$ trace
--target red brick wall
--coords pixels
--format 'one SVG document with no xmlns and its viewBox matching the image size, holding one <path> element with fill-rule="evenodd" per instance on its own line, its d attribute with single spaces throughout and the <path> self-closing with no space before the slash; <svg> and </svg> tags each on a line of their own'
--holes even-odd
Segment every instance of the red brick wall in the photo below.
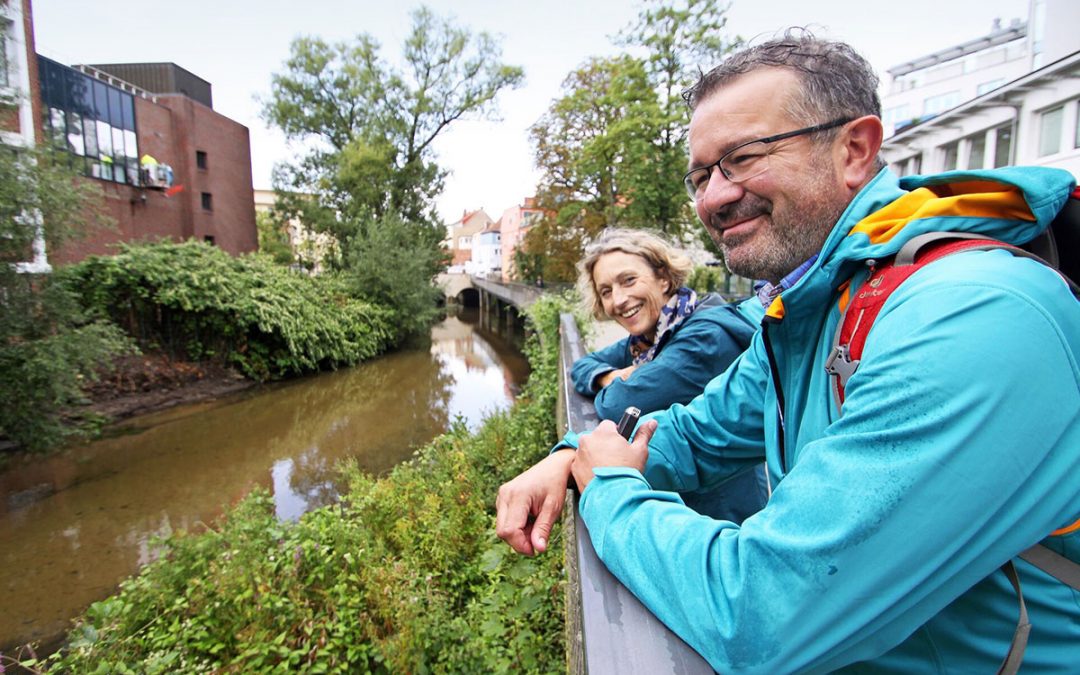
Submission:
<svg viewBox="0 0 1080 675">
<path fill-rule="evenodd" d="M 135 98 L 137 131 L 140 156 L 148 154 L 161 163 L 170 165 L 174 172 L 174 186 L 183 186 L 183 190 L 169 197 L 162 190 L 146 189 L 89 178 L 91 182 L 101 186 L 106 213 L 115 221 L 115 228 L 96 232 L 81 240 L 70 242 L 59 251 L 50 252 L 50 262 L 62 264 L 79 260 L 88 255 L 111 253 L 118 241 L 176 240 L 213 238 L 216 245 L 234 255 L 258 249 L 251 175 L 249 136 L 247 128 L 183 96 L 158 96 L 156 102 L 141 98 Z M 195 149 L 207 152 L 207 170 L 196 169 Z M 202 192 L 212 193 L 212 211 L 202 209 Z"/>
<path fill-rule="evenodd" d="M 183 184 L 192 215 L 193 236 L 201 240 L 208 236 L 213 237 L 216 245 L 233 254 L 256 251 L 257 245 L 249 134 L 247 128 L 186 97 L 180 96 L 160 96 L 158 102 L 173 112 L 182 159 L 172 165 L 176 176 L 176 182 Z M 199 169 L 196 164 L 196 151 L 206 152 L 207 169 Z M 212 210 L 203 209 L 202 196 L 203 192 L 211 194 Z"/>
<path fill-rule="evenodd" d="M 17 107 L 0 104 L 0 130 L 16 133 L 20 133 L 19 111 Z"/>
</svg>

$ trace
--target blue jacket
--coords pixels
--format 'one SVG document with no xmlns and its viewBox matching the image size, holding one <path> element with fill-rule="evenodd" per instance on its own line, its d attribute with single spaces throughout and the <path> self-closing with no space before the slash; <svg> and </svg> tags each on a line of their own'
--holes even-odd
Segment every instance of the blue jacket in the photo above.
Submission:
<svg viewBox="0 0 1080 675">
<path fill-rule="evenodd" d="M 597 391 L 596 379 L 609 371 L 628 367 L 632 362 L 628 337 L 587 355 L 572 364 L 571 376 L 574 388 L 584 396 L 595 396 L 594 402 L 599 418 L 617 421 L 626 407 L 634 405 L 646 413 L 665 409 L 675 403 L 687 403 L 701 393 L 710 380 L 724 371 L 738 355 L 746 349 L 765 311 L 755 296 L 737 305 L 725 303 L 719 295 L 711 294 L 701 299 L 694 312 L 675 328 L 660 347 L 654 360 L 643 364 L 625 381 L 619 378 Z"/>
<path fill-rule="evenodd" d="M 1080 486 L 1080 305 L 1052 269 L 1001 250 L 955 254 L 921 269 L 889 297 L 867 340 L 861 365 L 846 385 L 843 416 L 837 411 L 824 366 L 837 325 L 842 284 L 851 279 L 853 289 L 866 277 L 864 260 L 889 256 L 918 233 L 944 230 L 977 232 L 1021 244 L 1045 228 L 1073 188 L 1073 178 L 1062 170 L 1009 168 L 898 179 L 885 169 L 858 194 L 841 217 L 808 273 L 775 301 L 747 353 L 691 403 L 660 413 L 644 476 L 631 468 L 600 468 L 581 497 L 581 510 L 600 559 L 656 614 L 721 672 L 803 672 L 994 673 L 1007 651 L 1017 620 L 1016 596 L 999 566 L 1038 541 L 1076 561 L 1080 558 Z M 1075 672 L 1080 664 L 1080 594 L 1017 559 L 1032 626 L 1023 672 Z M 767 506 L 740 526 L 702 517 L 688 510 L 673 491 L 704 488 L 765 457 L 775 489 Z M 782 392 L 783 426 L 778 415 L 778 383 Z"/>
<path fill-rule="evenodd" d="M 720 296 L 713 294 L 704 297 L 690 316 L 670 333 L 661 345 L 655 358 L 636 369 L 626 381 L 618 378 L 596 392 L 595 379 L 612 370 L 627 367 L 632 363 L 628 337 L 573 363 L 570 377 L 576 390 L 587 397 L 595 395 L 594 404 L 600 418 L 618 421 L 626 408 L 632 405 L 647 413 L 663 410 L 677 403 L 687 403 L 700 394 L 711 380 L 720 374 L 746 349 L 764 314 L 760 300 L 754 296 L 736 305 L 724 302 Z M 762 462 L 732 477 L 722 485 L 706 490 L 684 492 L 683 500 L 698 513 L 738 523 L 762 508 L 767 500 L 768 485 Z"/>
</svg>

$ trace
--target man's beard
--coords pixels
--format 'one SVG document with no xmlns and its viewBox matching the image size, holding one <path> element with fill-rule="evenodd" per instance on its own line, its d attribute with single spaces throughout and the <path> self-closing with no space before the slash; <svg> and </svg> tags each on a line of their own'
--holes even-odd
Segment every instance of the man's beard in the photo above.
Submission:
<svg viewBox="0 0 1080 675">
<path fill-rule="evenodd" d="M 731 209 L 713 215 L 709 231 L 722 250 L 727 267 L 734 273 L 749 279 L 762 279 L 775 283 L 821 250 L 826 238 L 848 203 L 832 203 L 825 197 L 830 186 L 835 192 L 835 186 L 820 185 L 824 190 L 808 190 L 797 205 L 797 212 L 776 213 L 773 202 L 748 192 Z M 767 223 L 746 234 L 724 233 L 720 226 L 724 224 L 742 222 L 760 215 L 767 219 Z"/>
</svg>

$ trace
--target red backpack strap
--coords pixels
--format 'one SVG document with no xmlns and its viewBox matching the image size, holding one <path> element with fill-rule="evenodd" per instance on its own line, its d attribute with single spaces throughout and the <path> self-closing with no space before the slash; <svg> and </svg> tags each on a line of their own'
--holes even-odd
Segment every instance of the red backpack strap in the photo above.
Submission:
<svg viewBox="0 0 1080 675">
<path fill-rule="evenodd" d="M 842 312 L 839 329 L 834 336 L 834 346 L 824 367 L 834 381 L 834 396 L 838 410 L 842 407 L 846 382 L 858 367 L 867 337 L 881 309 L 894 290 L 909 277 L 924 266 L 947 255 L 966 250 L 987 250 L 1005 248 L 1017 254 L 1031 256 L 1017 247 L 979 235 L 953 232 L 931 232 L 912 238 L 892 259 L 880 264 L 872 260 L 866 262 L 872 269 L 865 282 L 854 293 Z"/>
</svg>

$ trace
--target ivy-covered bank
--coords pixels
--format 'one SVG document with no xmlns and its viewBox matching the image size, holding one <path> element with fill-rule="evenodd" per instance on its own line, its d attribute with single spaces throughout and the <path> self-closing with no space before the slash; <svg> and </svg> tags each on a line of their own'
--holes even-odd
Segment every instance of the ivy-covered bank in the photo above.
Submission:
<svg viewBox="0 0 1080 675">
<path fill-rule="evenodd" d="M 498 486 L 543 456 L 555 437 L 558 314 L 566 302 L 546 298 L 532 308 L 529 319 L 544 341 L 532 338 L 527 346 L 533 374 L 511 412 L 492 415 L 475 435 L 457 425 L 380 480 L 345 467 L 349 488 L 338 504 L 309 512 L 297 522 L 277 522 L 269 494 L 255 491 L 217 524 L 203 532 L 177 533 L 162 543 L 164 554 L 113 596 L 92 606 L 76 625 L 64 649 L 32 667 L 48 672 L 107 673 L 246 672 L 559 672 L 565 670 L 562 558 L 558 532 L 547 554 L 532 559 L 518 556 L 494 536 L 494 498 Z"/>
<path fill-rule="evenodd" d="M 253 255 L 234 257 L 211 245 L 192 240 L 181 243 L 123 244 L 116 255 L 91 257 L 58 272 L 90 312 L 109 317 L 143 345 L 151 345 L 173 355 L 193 360 L 220 359 L 239 368 L 248 377 L 259 380 L 273 379 L 356 363 L 375 356 L 393 346 L 401 337 L 396 327 L 400 322 L 393 309 L 357 298 L 343 277 L 330 273 L 311 278 L 274 263 L 269 257 Z"/>
</svg>

